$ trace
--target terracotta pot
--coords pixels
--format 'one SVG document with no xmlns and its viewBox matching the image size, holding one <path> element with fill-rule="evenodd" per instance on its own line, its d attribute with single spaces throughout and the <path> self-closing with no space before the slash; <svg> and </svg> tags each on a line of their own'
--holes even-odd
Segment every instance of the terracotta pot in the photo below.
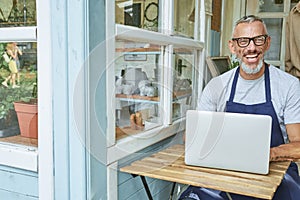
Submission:
<svg viewBox="0 0 300 200">
<path fill-rule="evenodd" d="M 14 102 L 15 111 L 16 111 L 18 119 L 20 131 L 20 135 L 24 137 L 34 138 L 37 139 L 38 137 L 38 113 L 37 104 L 35 104 L 24 102 Z"/>
</svg>

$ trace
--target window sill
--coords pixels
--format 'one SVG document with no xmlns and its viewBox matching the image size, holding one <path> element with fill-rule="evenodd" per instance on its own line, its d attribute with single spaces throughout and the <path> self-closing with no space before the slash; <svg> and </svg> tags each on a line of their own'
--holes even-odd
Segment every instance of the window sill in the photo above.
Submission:
<svg viewBox="0 0 300 200">
<path fill-rule="evenodd" d="M 143 133 L 136 135 L 128 137 L 125 137 L 117 141 L 116 144 L 108 148 L 107 158 L 107 164 L 110 164 L 119 160 L 131 154 L 141 150 L 173 135 L 177 133 L 185 130 L 185 118 L 181 118 L 180 120 L 174 121 L 172 125 L 158 127 Z"/>
<path fill-rule="evenodd" d="M 38 170 L 38 150 L 37 139 L 24 138 L 20 136 L 11 136 L 13 137 L 0 138 L 0 164 L 6 166 L 18 168 L 30 171 L 37 172 Z"/>
</svg>

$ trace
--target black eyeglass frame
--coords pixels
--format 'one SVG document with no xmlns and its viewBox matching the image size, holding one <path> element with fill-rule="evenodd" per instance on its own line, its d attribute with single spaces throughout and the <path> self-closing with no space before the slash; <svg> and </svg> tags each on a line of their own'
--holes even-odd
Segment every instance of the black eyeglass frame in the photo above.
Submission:
<svg viewBox="0 0 300 200">
<path fill-rule="evenodd" d="M 255 37 L 250 38 L 248 37 L 232 38 L 232 41 L 236 41 L 239 47 L 243 48 L 247 47 L 250 43 L 252 40 L 253 42 L 256 46 L 261 46 L 265 44 L 266 43 L 266 39 L 270 36 L 267 34 L 263 34 L 265 35 L 259 35 Z M 261 44 L 257 45 L 256 43 L 256 39 L 261 37 L 263 36 L 264 38 L 264 42 Z M 240 44 L 239 40 L 242 39 L 248 39 L 248 41 L 247 45 L 240 45 Z"/>
</svg>

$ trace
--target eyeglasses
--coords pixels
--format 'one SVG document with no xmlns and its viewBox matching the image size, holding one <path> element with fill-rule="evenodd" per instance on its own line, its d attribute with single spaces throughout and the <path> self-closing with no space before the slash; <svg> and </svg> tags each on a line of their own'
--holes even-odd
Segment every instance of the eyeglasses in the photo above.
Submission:
<svg viewBox="0 0 300 200">
<path fill-rule="evenodd" d="M 237 41 L 238 46 L 243 48 L 248 46 L 252 40 L 256 46 L 261 46 L 265 44 L 266 40 L 266 37 L 267 39 L 268 35 L 258 35 L 260 36 L 252 37 L 253 38 L 246 37 L 236 38 L 232 38 L 233 41 Z"/>
</svg>

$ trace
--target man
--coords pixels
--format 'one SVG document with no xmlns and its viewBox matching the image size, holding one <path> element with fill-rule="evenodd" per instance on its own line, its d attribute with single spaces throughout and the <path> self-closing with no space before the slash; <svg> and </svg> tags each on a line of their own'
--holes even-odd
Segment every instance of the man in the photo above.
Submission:
<svg viewBox="0 0 300 200">
<path fill-rule="evenodd" d="M 234 28 L 232 39 L 229 42 L 229 47 L 232 54 L 235 54 L 239 61 L 239 67 L 235 68 L 224 74 L 211 80 L 205 88 L 199 102 L 198 109 L 201 110 L 220 111 L 257 114 L 264 114 L 272 116 L 272 131 L 270 157 L 270 161 L 292 160 L 300 158 L 300 83 L 298 79 L 287 73 L 275 67 L 264 62 L 264 54 L 270 47 L 271 38 L 268 34 L 265 24 L 259 17 L 251 15 L 252 16 L 246 16 L 238 20 Z M 274 199 L 279 200 L 295 200 L 300 198 L 300 181 L 296 164 L 292 162 L 281 184 L 274 195 Z M 182 194 L 181 199 L 229 199 L 226 193 L 202 188 L 190 187 Z M 230 194 L 232 199 L 255 199 L 253 198 L 234 194 Z"/>
</svg>

